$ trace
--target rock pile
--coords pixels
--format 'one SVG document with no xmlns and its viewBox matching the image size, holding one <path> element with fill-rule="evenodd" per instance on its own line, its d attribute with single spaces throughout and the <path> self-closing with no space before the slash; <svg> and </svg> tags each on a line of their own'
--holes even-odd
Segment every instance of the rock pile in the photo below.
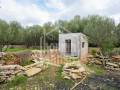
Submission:
<svg viewBox="0 0 120 90">
<path fill-rule="evenodd" d="M 20 74 L 24 74 L 25 68 L 21 67 L 23 66 L 17 65 L 6 65 L 2 66 L 1 64 L 0 69 L 0 82 L 11 80 L 14 76 Z"/>
<path fill-rule="evenodd" d="M 40 62 L 37 61 L 36 63 L 29 65 L 25 66 L 26 69 L 25 74 L 26 75 L 29 77 L 30 77 L 37 74 L 38 73 L 48 68 L 48 64 L 47 66 L 44 61 L 40 61 Z"/>
<path fill-rule="evenodd" d="M 21 58 L 18 56 L 12 53 L 6 53 L 6 54 L 2 56 L 0 61 L 3 62 L 0 64 L 5 65 L 12 65 L 13 63 L 13 65 L 17 64 L 21 64 L 20 63 Z"/>
<path fill-rule="evenodd" d="M 76 80 L 77 79 L 81 79 L 88 74 L 88 73 L 84 66 L 79 63 L 81 62 L 73 62 L 71 63 L 66 63 L 64 67 L 63 68 L 63 75 L 65 79 L 72 79 Z"/>
<path fill-rule="evenodd" d="M 38 60 L 38 61 L 43 59 L 43 55 L 44 56 L 42 52 L 43 51 L 37 50 L 32 50 L 31 58 L 34 60 Z"/>
</svg>

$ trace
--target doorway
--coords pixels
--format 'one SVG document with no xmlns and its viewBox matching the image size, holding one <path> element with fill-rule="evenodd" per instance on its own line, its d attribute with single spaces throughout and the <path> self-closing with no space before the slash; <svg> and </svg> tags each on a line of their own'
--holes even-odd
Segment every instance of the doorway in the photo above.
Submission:
<svg viewBox="0 0 120 90">
<path fill-rule="evenodd" d="M 66 54 L 70 55 L 71 53 L 71 40 L 69 39 L 67 40 L 65 40 L 66 46 Z"/>
</svg>

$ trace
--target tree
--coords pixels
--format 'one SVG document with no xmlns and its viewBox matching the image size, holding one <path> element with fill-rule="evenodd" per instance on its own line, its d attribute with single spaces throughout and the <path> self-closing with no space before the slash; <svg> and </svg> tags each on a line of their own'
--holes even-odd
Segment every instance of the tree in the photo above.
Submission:
<svg viewBox="0 0 120 90">
<path fill-rule="evenodd" d="M 120 46 L 120 23 L 119 23 L 116 28 L 115 34 L 116 36 L 117 42 L 117 46 Z"/>
<path fill-rule="evenodd" d="M 60 28 L 61 32 L 66 33 L 71 32 L 75 33 L 79 32 L 83 32 L 84 28 L 84 24 L 82 19 L 81 19 L 79 15 L 76 15 L 74 18 L 69 21 L 63 20 L 58 20 L 60 21 L 56 22 L 56 26 L 57 24 Z"/>
<path fill-rule="evenodd" d="M 10 35 L 9 33 L 10 37 L 9 35 L 11 42 L 11 44 L 17 44 L 18 42 L 18 45 L 21 38 L 20 32 L 22 28 L 22 26 L 20 25 L 21 24 L 15 21 L 11 21 L 13 22 L 10 22 L 9 29 L 9 31 Z"/>
<path fill-rule="evenodd" d="M 96 15 L 92 16 L 89 16 L 86 18 L 87 22 L 87 24 L 84 30 L 84 32 L 87 36 L 88 35 L 89 38 L 91 43 L 93 43 L 100 47 L 101 52 L 105 55 L 109 55 L 107 54 L 113 49 L 114 43 L 114 38 L 115 24 L 113 20 L 109 18 Z"/>
<path fill-rule="evenodd" d="M 57 43 L 58 39 L 59 30 L 57 29 L 56 25 L 51 23 L 52 22 L 47 22 L 49 23 L 45 23 L 43 27 L 43 30 L 45 35 L 46 43 L 49 44 L 53 43 Z"/>
<path fill-rule="evenodd" d="M 33 25 L 35 26 L 27 27 L 26 29 L 24 33 L 25 33 L 25 35 L 24 42 L 27 47 L 31 46 L 35 46 L 40 45 L 40 38 L 41 38 L 43 34 L 43 30 L 41 26 L 37 25 Z"/>
<path fill-rule="evenodd" d="M 71 20 L 69 21 L 68 26 L 68 30 L 71 32 L 75 33 L 79 32 L 83 32 L 84 26 L 81 18 L 79 17 L 81 16 L 76 15 L 78 16 L 76 16 Z"/>
<path fill-rule="evenodd" d="M 9 36 L 9 27 L 8 23 L 3 20 L 0 19 L 0 51 L 2 51 L 4 46 L 9 44 L 10 41 Z"/>
</svg>

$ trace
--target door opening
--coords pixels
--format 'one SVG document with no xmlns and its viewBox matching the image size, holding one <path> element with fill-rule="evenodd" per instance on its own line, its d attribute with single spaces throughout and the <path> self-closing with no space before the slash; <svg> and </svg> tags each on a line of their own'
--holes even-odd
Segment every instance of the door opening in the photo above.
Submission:
<svg viewBox="0 0 120 90">
<path fill-rule="evenodd" d="M 67 40 L 65 40 L 66 46 L 66 54 L 70 55 L 71 53 L 71 40 L 69 39 Z"/>
</svg>

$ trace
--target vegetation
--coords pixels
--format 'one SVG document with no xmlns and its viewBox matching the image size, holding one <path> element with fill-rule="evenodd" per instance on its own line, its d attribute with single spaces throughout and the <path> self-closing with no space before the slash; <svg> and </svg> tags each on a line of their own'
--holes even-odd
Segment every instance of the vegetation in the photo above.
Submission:
<svg viewBox="0 0 120 90">
<path fill-rule="evenodd" d="M 94 64 L 90 64 L 86 66 L 91 70 L 91 72 L 92 70 L 95 75 L 100 75 L 98 76 L 103 75 L 105 74 L 105 69 L 102 67 L 98 66 Z"/>
<path fill-rule="evenodd" d="M 71 86 L 74 85 L 74 82 L 71 80 L 64 79 L 62 75 L 63 69 L 63 65 L 61 65 L 61 66 L 57 68 L 56 73 L 56 77 L 55 78 L 57 79 L 55 79 L 58 85 L 59 83 L 62 87 L 63 84 L 65 88 L 66 86 L 66 88 Z"/>
<path fill-rule="evenodd" d="M 54 23 L 49 22 L 44 24 L 43 26 L 37 25 L 30 26 L 26 27 L 22 27 L 21 24 L 15 21 L 10 21 L 12 22 L 8 23 L 5 21 L 0 19 L 0 50 L 2 51 L 6 51 L 8 47 L 8 45 L 25 45 L 28 47 L 33 46 L 37 46 L 41 45 L 45 47 L 46 46 L 41 43 L 44 42 L 49 45 L 49 44 L 58 42 L 58 36 L 59 32 L 67 33 L 68 32 L 81 32 L 87 35 L 89 35 L 88 36 L 90 40 L 90 45 L 94 46 L 98 46 L 104 54 L 108 54 L 112 49 L 115 46 L 113 45 L 119 46 L 119 41 L 120 43 L 119 36 L 120 28 L 120 24 L 119 24 L 116 26 L 113 19 L 107 17 L 95 15 L 90 16 L 83 18 L 79 18 L 81 17 L 77 15 L 72 19 L 68 21 L 64 20 L 59 20 Z"/>
<path fill-rule="evenodd" d="M 6 48 L 8 49 L 4 52 L 16 52 L 28 50 L 33 50 L 33 48 L 23 48 L 17 47 L 14 47 L 10 48 Z"/>
<path fill-rule="evenodd" d="M 20 59 L 17 55 L 9 53 L 5 54 L 1 59 L 1 60 L 5 61 L 5 64 L 19 64 L 20 63 Z"/>
<path fill-rule="evenodd" d="M 15 86 L 23 84 L 24 85 L 26 83 L 27 79 L 27 77 L 22 75 L 17 75 L 19 76 L 16 76 L 12 79 L 14 80 L 11 80 L 8 84 L 8 86 L 12 87 Z"/>
<path fill-rule="evenodd" d="M 91 52 L 92 55 L 95 56 L 97 52 L 97 50 L 96 49 L 92 49 Z"/>
<path fill-rule="evenodd" d="M 20 61 L 20 65 L 23 66 L 29 65 L 33 63 L 32 60 L 27 59 L 23 59 Z"/>
<path fill-rule="evenodd" d="M 114 45 L 114 40 L 115 42 L 114 36 L 115 28 L 115 24 L 113 20 L 107 17 L 103 17 L 99 16 L 95 15 L 97 16 L 88 16 L 87 23 L 87 24 L 84 30 L 84 33 L 88 35 L 90 39 L 90 42 L 93 43 L 99 47 L 100 47 L 101 52 L 105 55 L 109 55 L 107 54 L 113 49 Z"/>
</svg>

